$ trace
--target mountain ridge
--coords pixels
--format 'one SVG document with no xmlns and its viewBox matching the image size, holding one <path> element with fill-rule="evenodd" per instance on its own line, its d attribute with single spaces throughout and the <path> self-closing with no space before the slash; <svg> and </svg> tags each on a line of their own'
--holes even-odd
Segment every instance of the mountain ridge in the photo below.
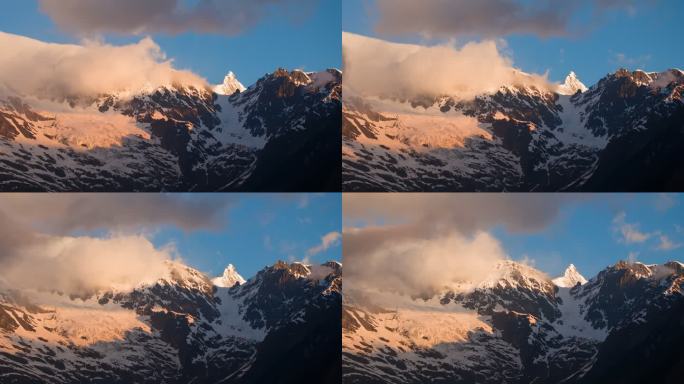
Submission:
<svg viewBox="0 0 684 384">
<path fill-rule="evenodd" d="M 680 190 L 684 179 L 684 167 L 675 155 L 682 147 L 684 74 L 679 70 L 674 69 L 658 73 L 620 70 L 605 77 L 585 91 L 564 95 L 535 87 L 503 86 L 493 94 L 484 94 L 469 101 L 447 96 L 402 101 L 346 96 L 343 111 L 343 190 L 348 191 L 648 191 Z M 641 161 L 650 155 L 652 162 Z"/>
<path fill-rule="evenodd" d="M 143 285 L 129 291 L 103 291 L 83 298 L 71 299 L 63 296 L 54 306 L 35 305 L 15 292 L 0 292 L 0 380 L 9 383 L 82 383 L 98 381 L 113 383 L 137 382 L 146 383 L 216 383 L 299 382 L 311 377 L 322 382 L 339 372 L 339 327 L 333 332 L 341 307 L 341 269 L 330 268 L 327 276 L 303 275 L 300 265 L 280 263 L 265 268 L 243 284 L 225 288 L 214 286 L 207 275 L 174 261 L 168 264 L 169 274 L 154 283 Z M 309 359 L 317 366 L 298 370 L 297 365 L 305 366 L 303 359 L 313 351 L 317 354 Z M 294 367 L 284 372 L 280 369 L 284 363 Z"/>
<path fill-rule="evenodd" d="M 415 300 L 409 305 L 389 304 L 385 310 L 382 302 L 369 304 L 353 298 L 354 292 L 345 290 L 343 313 L 343 374 L 345 383 L 390 383 L 400 379 L 407 383 L 437 382 L 464 383 L 595 383 L 641 383 L 647 377 L 655 382 L 676 383 L 682 357 L 676 342 L 684 337 L 682 329 L 674 325 L 684 303 L 682 263 L 675 262 L 648 266 L 637 263 L 620 262 L 605 269 L 585 283 L 566 288 L 558 286 L 542 274 L 518 276 L 510 273 L 497 282 L 462 292 L 446 291 L 428 300 Z M 639 355 L 639 368 L 627 369 L 634 374 L 613 374 L 628 361 L 636 363 L 631 354 Z M 527 271 L 530 267 L 515 268 L 515 264 L 508 264 L 512 271 Z"/>
<path fill-rule="evenodd" d="M 127 93 L 104 95 L 94 98 L 72 99 L 57 103 L 11 94 L 0 98 L 0 190 L 7 191 L 271 191 L 309 190 L 314 191 L 338 190 L 340 159 L 330 155 L 330 149 L 339 145 L 339 123 L 341 115 L 341 72 L 334 69 L 316 73 L 278 69 L 243 91 L 226 96 L 217 94 L 208 89 L 178 86 L 157 88 L 134 94 Z"/>
</svg>

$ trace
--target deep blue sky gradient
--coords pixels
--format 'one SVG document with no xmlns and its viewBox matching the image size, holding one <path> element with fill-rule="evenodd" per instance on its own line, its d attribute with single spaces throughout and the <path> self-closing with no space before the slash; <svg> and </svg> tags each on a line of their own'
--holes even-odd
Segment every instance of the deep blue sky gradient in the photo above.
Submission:
<svg viewBox="0 0 684 384">
<path fill-rule="evenodd" d="M 300 261 L 305 258 L 307 250 L 320 244 L 322 236 L 329 232 L 342 232 L 341 203 L 341 194 L 229 194 L 211 195 L 211 199 L 228 199 L 231 203 L 222 220 L 223 224 L 217 228 L 188 231 L 168 225 L 145 229 L 146 236 L 158 247 L 173 246 L 177 251 L 179 257 L 187 264 L 213 277 L 220 275 L 228 264 L 234 264 L 242 276 L 249 279 L 266 266 L 274 264 L 278 260 L 291 261 Z M 342 261 L 341 243 L 338 243 L 327 250 L 311 257 L 309 263 L 321 263 L 332 260 Z M 205 199 L 209 195 L 198 193 L 184 194 L 185 199 Z M 109 236 L 107 231 L 98 231 L 79 234 L 103 237 Z"/>
<path fill-rule="evenodd" d="M 595 276 L 600 270 L 621 260 L 627 260 L 632 252 L 636 253 L 636 260 L 649 264 L 666 262 L 672 260 L 684 262 L 684 246 L 670 250 L 658 250 L 659 235 L 666 235 L 673 243 L 684 244 L 684 202 L 681 195 L 673 194 L 586 194 L 576 195 L 577 199 L 562 203 L 561 213 L 551 225 L 544 229 L 535 233 L 512 233 L 503 228 L 494 228 L 492 232 L 501 242 L 508 255 L 515 260 L 531 259 L 536 267 L 553 276 L 560 275 L 570 263 L 574 263 L 580 272 L 587 278 Z M 626 215 L 625 222 L 636 225 L 641 232 L 651 234 L 650 238 L 642 243 L 627 244 L 623 241 L 613 221 L 621 212 Z"/>
</svg>

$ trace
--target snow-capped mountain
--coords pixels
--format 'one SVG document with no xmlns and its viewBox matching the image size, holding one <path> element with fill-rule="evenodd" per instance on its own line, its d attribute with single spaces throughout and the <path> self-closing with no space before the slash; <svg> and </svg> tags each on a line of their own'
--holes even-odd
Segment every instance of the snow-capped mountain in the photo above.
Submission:
<svg viewBox="0 0 684 384">
<path fill-rule="evenodd" d="M 288 191 L 339 191 L 340 167 L 341 72 L 333 69 L 317 73 L 279 70 L 265 76 L 247 89 L 230 73 L 216 90 L 177 85 L 132 92 L 107 94 L 94 98 L 70 98 L 63 100 L 48 100 L 16 93 L 6 88 L 0 88 L 0 191 Z"/>
<path fill-rule="evenodd" d="M 676 383 L 680 382 L 684 355 L 680 347 L 684 337 L 681 321 L 684 315 L 684 264 L 673 261 L 660 266 L 621 262 L 602 271 L 585 283 L 563 288 L 534 268 L 506 260 L 498 265 L 494 277 L 466 288 L 447 290 L 429 300 L 400 298 L 379 292 L 363 293 L 345 289 L 343 312 L 343 383 L 537 383 L 544 384 L 567 383 Z M 575 270 L 571 275 L 576 278 L 581 275 Z"/>
<path fill-rule="evenodd" d="M 215 93 L 219 95 L 225 95 L 230 96 L 237 92 L 242 92 L 246 90 L 246 88 L 237 78 L 235 74 L 231 71 L 226 75 L 222 84 L 218 85 L 213 88 Z"/>
<path fill-rule="evenodd" d="M 168 275 L 153 284 L 142 285 L 131 291 L 105 291 L 78 298 L 43 292 L 19 292 L 6 289 L 0 292 L 0 383 L 264 383 L 339 382 L 340 362 L 341 264 L 332 262 L 319 266 L 279 263 L 266 268 L 244 283 L 227 288 L 216 286 L 203 274 L 178 262 L 168 262 Z"/>
<path fill-rule="evenodd" d="M 555 285 L 562 288 L 572 288 L 578 284 L 582 285 L 587 282 L 586 278 L 579 273 L 574 265 L 575 264 L 570 264 L 562 276 L 556 278 L 552 280 Z"/>
<path fill-rule="evenodd" d="M 563 84 L 551 90 L 530 86 L 503 86 L 494 94 L 484 94 L 467 100 L 451 95 L 401 100 L 364 97 L 346 90 L 343 109 L 343 190 L 348 191 L 665 191 L 684 189 L 684 165 L 679 161 L 684 133 L 684 72 L 674 69 L 659 73 L 619 70 L 587 89 L 572 72 Z"/>
<path fill-rule="evenodd" d="M 229 264 L 224 271 L 223 275 L 212 279 L 212 282 L 215 286 L 225 288 L 230 288 L 236 285 L 236 284 L 240 285 L 245 283 L 246 281 L 236 270 L 232 264 Z"/>
<path fill-rule="evenodd" d="M 571 71 L 569 75 L 566 78 L 563 84 L 558 87 L 557 92 L 561 95 L 573 95 L 578 92 L 582 93 L 587 91 L 588 89 L 577 77 L 575 72 Z"/>
</svg>

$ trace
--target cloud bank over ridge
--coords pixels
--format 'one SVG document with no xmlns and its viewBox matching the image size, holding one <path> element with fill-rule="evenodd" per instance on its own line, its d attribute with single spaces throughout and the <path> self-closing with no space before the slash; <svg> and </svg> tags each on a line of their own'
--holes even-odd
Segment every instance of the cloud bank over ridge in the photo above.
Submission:
<svg viewBox="0 0 684 384">
<path fill-rule="evenodd" d="M 203 78 L 189 71 L 174 69 L 172 60 L 167 59 L 159 46 L 151 38 L 145 38 L 136 43 L 118 46 L 95 41 L 87 41 L 80 45 L 47 43 L 21 36 L 0 32 L 0 45 L 12 48 L 0 50 L 0 86 L 4 86 L 26 95 L 59 100 L 75 97 L 92 97 L 113 92 L 131 92 L 163 86 L 192 86 L 198 88 L 205 88 L 209 85 Z"/>
<path fill-rule="evenodd" d="M 21 194 L 0 197 L 0 268 L 3 272 L 0 278 L 0 284 L 15 289 L 55 291 L 74 296 L 83 297 L 103 289 L 130 289 L 144 283 L 151 283 L 169 273 L 168 263 L 180 258 L 173 245 L 157 246 L 150 240 L 149 233 L 161 226 L 170 225 L 189 231 L 215 228 L 223 224 L 219 218 L 230 206 L 232 200 L 224 198 L 189 199 L 181 195 L 117 195 L 65 195 Z"/>
<path fill-rule="evenodd" d="M 494 92 L 504 85 L 533 86 L 542 89 L 555 89 L 555 85 L 549 82 L 546 75 L 527 74 L 514 67 L 512 60 L 502 52 L 497 42 L 493 40 L 468 43 L 460 48 L 450 44 L 427 46 L 394 43 L 351 33 L 343 32 L 343 53 L 345 76 L 344 87 L 362 95 L 397 98 L 402 100 L 447 95 L 466 99 L 480 94 Z"/>
<path fill-rule="evenodd" d="M 343 196 L 344 222 L 343 245 L 347 286 L 366 287 L 416 297 L 429 297 L 440 290 L 457 282 L 478 282 L 491 277 L 497 263 L 509 257 L 498 240 L 491 233 L 492 229 L 502 227 L 512 233 L 536 233 L 548 227 L 560 216 L 562 207 L 585 198 L 564 194 L 514 195 L 460 194 L 456 197 L 451 194 L 352 194 Z"/>
</svg>

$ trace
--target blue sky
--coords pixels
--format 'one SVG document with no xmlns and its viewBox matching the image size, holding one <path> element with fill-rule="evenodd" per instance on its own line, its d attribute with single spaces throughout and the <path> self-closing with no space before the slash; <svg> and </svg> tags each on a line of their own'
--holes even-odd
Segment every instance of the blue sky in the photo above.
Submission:
<svg viewBox="0 0 684 384">
<path fill-rule="evenodd" d="M 553 276 L 560 275 L 570 263 L 574 263 L 580 272 L 587 278 L 595 276 L 600 270 L 621 260 L 635 260 L 647 263 L 663 263 L 671 260 L 684 261 L 684 203 L 682 195 L 670 194 L 606 194 L 602 195 L 576 195 L 563 203 L 560 215 L 555 219 L 551 225 L 535 233 L 512 233 L 502 228 L 495 228 L 492 232 L 502 243 L 503 247 L 511 258 L 518 260 L 531 259 L 535 266 Z M 662 236 L 665 236 L 670 243 L 663 246 Z"/>
<path fill-rule="evenodd" d="M 223 197 L 236 200 L 225 214 L 226 224 L 214 230 L 185 231 L 174 227 L 160 227 L 152 236 L 153 243 L 159 247 L 170 244 L 174 245 L 184 262 L 212 276 L 220 275 L 228 264 L 234 264 L 240 274 L 247 278 L 254 276 L 258 271 L 278 260 L 293 261 L 300 261 L 306 256 L 307 250 L 321 244 L 321 238 L 331 232 L 341 232 L 341 198 L 339 194 L 288 195 L 258 194 L 223 195 Z M 337 243 L 326 250 L 311 257 L 309 262 L 316 263 L 332 260 L 341 261 L 341 246 Z M 187 194 L 186 199 L 202 199 L 207 196 L 201 194 Z"/>
<path fill-rule="evenodd" d="M 176 68 L 190 69 L 213 83 L 220 83 L 229 70 L 236 73 L 240 81 L 247 85 L 254 83 L 257 79 L 279 67 L 290 69 L 299 68 L 312 71 L 341 66 L 341 6 L 340 0 L 317 0 L 311 15 L 301 20 L 294 21 L 281 15 L 272 15 L 262 20 L 255 26 L 236 36 L 226 36 L 215 34 L 184 33 L 174 36 L 163 34 L 151 34 L 152 38 L 159 44 L 168 57 L 174 59 Z M 26 36 L 49 42 L 68 43 L 77 43 L 80 39 L 60 30 L 46 14 L 40 13 L 37 0 L 3 0 L 3 10 L 0 14 L 0 31 Z M 114 45 L 139 41 L 143 36 L 132 36 L 104 35 L 103 40 Z"/>
<path fill-rule="evenodd" d="M 651 1 L 638 1 L 631 10 L 609 10 L 598 18 L 589 20 L 589 10 L 580 11 L 574 16 L 573 25 L 582 25 L 581 31 L 576 31 L 568 36 L 549 38 L 519 34 L 500 36 L 507 44 L 506 52 L 512 57 L 515 66 L 527 72 L 543 73 L 549 70 L 549 78 L 554 81 L 562 81 L 571 70 L 575 71 L 580 79 L 589 86 L 607 74 L 621 67 L 651 71 L 660 71 L 670 68 L 684 68 L 684 51 L 680 49 L 681 17 L 684 13 L 684 2 L 677 0 L 655 0 Z M 419 36 L 398 36 L 378 35 L 375 30 L 378 13 L 374 0 L 345 0 L 342 11 L 343 29 L 350 32 L 379 37 L 391 41 L 421 43 L 429 45 L 445 42 L 426 39 Z M 458 45 L 468 40 L 481 38 L 453 36 Z"/>
</svg>

